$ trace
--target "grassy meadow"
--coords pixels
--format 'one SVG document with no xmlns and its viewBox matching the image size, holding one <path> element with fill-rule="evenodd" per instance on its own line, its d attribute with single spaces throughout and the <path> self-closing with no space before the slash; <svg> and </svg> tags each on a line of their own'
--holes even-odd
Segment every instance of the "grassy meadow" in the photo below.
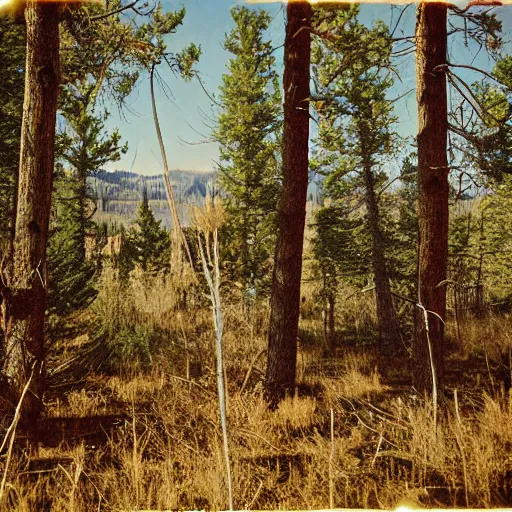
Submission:
<svg viewBox="0 0 512 512">
<path fill-rule="evenodd" d="M 511 502 L 512 399 L 506 388 L 512 319 L 488 313 L 483 319 L 465 318 L 449 322 L 448 387 L 436 416 L 432 403 L 412 390 L 408 342 L 399 356 L 383 356 L 372 341 L 375 319 L 372 293 L 361 294 L 344 287 L 338 295 L 336 351 L 325 349 L 322 313 L 316 302 L 315 284 L 305 284 L 299 344 L 297 395 L 284 401 L 275 412 L 268 409 L 263 396 L 267 321 L 270 307 L 266 302 L 249 303 L 227 285 L 223 294 L 225 374 L 228 388 L 227 411 L 235 509 L 393 508 L 402 501 L 432 507 L 498 507 Z M 185 281 L 159 276 L 149 277 L 133 272 L 128 282 L 121 283 L 115 270 L 107 266 L 98 285 L 100 293 L 90 308 L 75 314 L 54 328 L 55 342 L 49 358 L 50 388 L 46 396 L 46 411 L 39 423 L 40 445 L 24 450 L 24 437 L 19 434 L 5 480 L 4 510 L 47 511 L 227 509 L 227 487 L 216 391 L 214 333 L 210 311 L 199 293 L 187 296 L 187 310 L 180 307 Z"/>
</svg>

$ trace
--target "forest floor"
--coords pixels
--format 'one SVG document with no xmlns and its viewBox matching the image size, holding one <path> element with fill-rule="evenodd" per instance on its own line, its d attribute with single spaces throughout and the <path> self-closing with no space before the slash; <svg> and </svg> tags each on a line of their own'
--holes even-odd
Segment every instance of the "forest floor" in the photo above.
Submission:
<svg viewBox="0 0 512 512">
<path fill-rule="evenodd" d="M 350 341 L 341 333 L 336 351 L 326 356 L 321 338 L 321 318 L 303 320 L 298 363 L 298 395 L 283 402 L 275 412 L 269 411 L 263 398 L 262 386 L 265 364 L 265 310 L 248 313 L 235 306 L 226 308 L 225 352 L 228 389 L 228 423 L 235 509 L 287 509 L 368 508 L 391 509 L 404 502 L 429 507 L 497 507 L 512 504 L 512 400 L 509 391 L 509 370 L 502 360 L 503 346 L 511 331 L 508 317 L 469 319 L 458 330 L 452 325 L 449 335 L 460 340 L 451 344 L 447 361 L 447 383 L 438 411 L 411 387 L 411 362 L 406 350 L 402 356 L 386 357 L 373 344 Z M 5 510 L 47 511 L 228 509 L 227 488 L 216 389 L 211 312 L 207 309 L 181 314 L 179 329 L 171 330 L 179 350 L 170 347 L 152 360 L 149 368 L 123 369 L 97 365 L 94 373 L 86 370 L 91 359 L 116 355 L 102 349 L 102 339 L 87 335 L 98 329 L 97 320 L 90 312 L 74 315 L 61 327 L 50 360 L 50 388 L 46 396 L 46 410 L 38 425 L 38 449 L 24 450 L 26 440 L 21 434 L 7 476 Z"/>
</svg>

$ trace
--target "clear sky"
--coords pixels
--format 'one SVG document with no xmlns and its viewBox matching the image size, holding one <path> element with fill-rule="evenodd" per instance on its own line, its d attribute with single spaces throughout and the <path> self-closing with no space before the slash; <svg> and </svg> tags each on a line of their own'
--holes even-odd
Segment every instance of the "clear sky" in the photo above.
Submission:
<svg viewBox="0 0 512 512">
<path fill-rule="evenodd" d="M 217 144 L 207 141 L 210 135 L 211 117 L 215 118 L 215 111 L 210 100 L 197 81 L 186 83 L 162 67 L 161 74 L 172 94 L 169 99 L 161 87 L 157 87 L 156 98 L 161 126 L 170 168 L 175 169 L 212 171 L 219 154 Z M 186 12 L 184 23 L 167 41 L 169 51 L 179 51 L 191 41 L 201 46 L 202 54 L 198 69 L 206 88 L 213 95 L 217 94 L 229 55 L 222 47 L 224 36 L 232 27 L 230 12 L 231 6 L 245 4 L 244 0 L 163 0 L 165 9 L 176 10 L 185 4 Z M 152 118 L 148 76 L 143 76 L 136 91 L 130 96 L 127 109 L 120 113 L 114 105 L 111 109 L 111 116 L 107 123 L 107 129 L 118 127 L 124 141 L 129 143 L 129 151 L 120 161 L 106 166 L 109 170 L 117 169 L 128 170 L 149 175 L 162 173 L 163 167 Z M 414 58 L 412 54 L 400 60 L 398 67 L 402 81 L 397 80 L 393 93 L 397 96 L 413 90 L 396 104 L 396 113 L 400 118 L 398 130 L 402 135 L 413 135 L 416 129 Z M 379 17 L 393 27 L 400 12 L 398 8 L 387 5 L 362 5 L 360 20 L 370 24 Z M 264 6 L 274 19 L 267 34 L 276 48 L 281 46 L 284 41 L 285 10 L 282 4 L 275 3 Z M 415 6 L 409 6 L 394 36 L 414 34 Z M 512 6 L 500 8 L 496 10 L 503 22 L 505 31 L 512 29 Z M 469 55 L 461 42 L 451 44 L 450 52 L 452 61 L 463 60 L 462 55 Z M 477 65 L 489 68 L 490 62 L 483 50 L 476 58 Z M 282 49 L 276 52 L 278 70 L 282 70 Z M 477 76 L 467 76 L 468 81 L 475 80 Z M 250 5 L 251 10 L 261 7 Z"/>
</svg>

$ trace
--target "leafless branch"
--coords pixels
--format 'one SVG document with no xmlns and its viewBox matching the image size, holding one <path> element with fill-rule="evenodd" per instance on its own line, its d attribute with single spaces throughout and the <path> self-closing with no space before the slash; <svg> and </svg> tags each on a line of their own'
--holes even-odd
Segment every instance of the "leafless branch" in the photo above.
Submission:
<svg viewBox="0 0 512 512">
<path fill-rule="evenodd" d="M 401 10 L 400 14 L 390 35 L 391 35 L 392 39 L 394 35 L 403 16 L 408 8 L 409 8 L 410 4 L 405 6 L 401 9 Z M 394 41 L 402 39 L 411 39 L 409 38 L 401 38 L 397 39 L 393 39 Z M 413 39 L 416 37 L 412 36 L 412 40 Z"/>
<path fill-rule="evenodd" d="M 478 6 L 489 6 L 493 7 L 498 6 L 503 6 L 503 2 L 496 0 L 471 0 L 464 9 L 460 9 L 460 8 L 453 4 L 448 4 L 448 8 L 455 12 L 457 14 L 463 14 L 473 7 Z"/>
<path fill-rule="evenodd" d="M 122 12 L 135 7 L 139 0 L 136 0 L 125 6 L 123 6 L 117 9 L 100 15 L 92 16 L 89 21 L 96 21 L 101 20 Z"/>
<path fill-rule="evenodd" d="M 0 453 L 5 447 L 8 440 L 9 443 L 6 462 L 4 468 L 4 472 L 0 486 L 0 503 L 2 503 L 6 484 L 7 476 L 9 470 L 17 427 L 21 415 L 24 399 L 30 387 L 34 374 L 37 361 L 35 361 L 32 367 L 31 373 L 24 387 L 17 405 L 12 423 L 8 428 L 1 446 L 0 447 Z"/>
<path fill-rule="evenodd" d="M 195 76 L 199 83 L 203 91 L 210 100 L 216 105 L 220 107 L 221 105 L 207 90 L 202 80 L 199 75 L 200 74 L 196 74 Z"/>
<path fill-rule="evenodd" d="M 447 62 L 446 64 L 442 64 L 435 67 L 433 71 L 437 71 L 439 67 L 439 69 L 447 67 L 454 68 L 462 68 L 471 70 L 480 73 L 498 83 L 501 85 L 505 86 L 505 84 L 504 84 L 491 74 L 488 72 L 474 66 L 468 65 L 455 64 Z"/>
<path fill-rule="evenodd" d="M 198 236 L 198 243 L 204 274 L 206 278 L 210 292 L 210 296 L 213 312 L 213 319 L 216 336 L 217 374 L 217 380 L 219 404 L 225 461 L 228 485 L 228 493 L 229 509 L 233 511 L 233 495 L 231 469 L 229 449 L 227 423 L 226 400 L 226 388 L 224 380 L 223 343 L 223 328 L 224 324 L 221 300 L 220 295 L 220 265 L 218 235 L 218 231 L 216 227 L 211 234 L 213 235 L 213 257 L 212 259 L 207 236 L 205 241 L 206 251 L 203 247 L 203 242 L 199 233 Z M 209 269 L 213 267 L 213 271 Z"/>
</svg>

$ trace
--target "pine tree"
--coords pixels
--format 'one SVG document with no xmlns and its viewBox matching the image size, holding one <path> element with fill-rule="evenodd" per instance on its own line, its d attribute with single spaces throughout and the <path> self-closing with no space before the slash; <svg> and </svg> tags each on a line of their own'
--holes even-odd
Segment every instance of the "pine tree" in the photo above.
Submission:
<svg viewBox="0 0 512 512">
<path fill-rule="evenodd" d="M 76 182 L 75 177 L 61 168 L 55 176 L 59 194 L 54 194 L 54 205 L 53 209 L 55 213 L 50 230 L 51 234 L 48 247 L 48 264 L 49 272 L 48 295 L 48 308 L 51 313 L 63 316 L 77 309 L 87 306 L 96 294 L 92 281 L 95 271 L 95 262 L 86 259 L 84 233 L 82 228 L 80 202 L 76 200 Z"/>
<path fill-rule="evenodd" d="M 2 99 L 0 106 L 0 252 L 6 251 L 12 237 L 14 212 L 19 158 L 20 128 L 22 114 L 24 79 L 23 72 L 25 61 L 25 34 L 24 27 L 5 16 L 0 16 L 0 61 L 2 65 L 2 72 L 0 76 L 0 92 Z"/>
<path fill-rule="evenodd" d="M 365 219 L 371 239 L 371 251 L 375 290 L 379 339 L 386 348 L 395 347 L 400 337 L 400 330 L 391 292 L 389 266 L 385 252 L 386 242 L 381 218 L 377 187 L 386 177 L 381 169 L 383 160 L 391 154 L 398 138 L 391 128 L 395 120 L 391 103 L 386 97 L 386 93 L 394 83 L 385 67 L 390 66 L 391 50 L 391 40 L 387 27 L 381 22 L 377 22 L 371 30 L 357 21 L 359 6 L 352 6 L 347 10 L 326 12 L 318 11 L 316 33 L 330 33 L 328 38 L 315 37 L 312 55 L 315 72 L 315 83 L 320 100 L 318 104 L 320 157 L 316 165 L 327 177 L 325 189 L 330 198 L 343 202 L 361 190 L 366 211 Z"/>
<path fill-rule="evenodd" d="M 435 387 L 441 385 L 444 372 L 444 321 L 446 313 L 446 286 L 441 284 L 447 279 L 449 196 L 447 145 L 448 123 L 446 74 L 437 67 L 447 64 L 447 5 L 443 3 L 433 3 L 422 1 L 417 7 L 416 30 L 416 62 L 417 84 L 416 91 L 419 123 L 417 140 L 418 148 L 418 179 L 419 207 L 418 212 L 419 234 L 418 265 L 418 301 L 423 309 L 417 308 L 413 353 L 415 362 L 414 383 L 418 390 L 433 392 Z"/>
<path fill-rule="evenodd" d="M 28 1 L 25 10 L 27 48 L 25 70 L 25 94 L 22 119 L 16 216 L 11 258 L 6 281 L 0 281 L 0 291 L 4 298 L 2 321 L 5 337 L 5 358 L 3 370 L 9 381 L 10 395 L 13 405 L 17 403 L 24 387 L 34 369 L 30 390 L 23 405 L 22 421 L 25 427 L 32 428 L 41 411 L 45 379 L 43 365 L 45 356 L 44 333 L 46 302 L 47 296 L 43 278 L 46 270 L 46 253 L 51 203 L 57 104 L 60 78 L 59 34 L 58 5 Z"/>
<path fill-rule="evenodd" d="M 365 278 L 371 270 L 371 245 L 368 230 L 362 218 L 350 214 L 351 205 L 344 201 L 334 202 L 329 199 L 315 214 L 316 233 L 313 242 L 313 251 L 323 283 L 321 296 L 324 300 L 326 311 L 324 330 L 330 350 L 335 348 L 335 310 L 338 284 L 342 281 L 359 286 L 363 286 Z"/>
<path fill-rule="evenodd" d="M 90 217 L 95 208 L 94 204 L 95 199 L 88 189 L 87 178 L 91 177 L 107 163 L 119 160 L 120 156 L 127 151 L 127 144 L 121 146 L 119 133 L 115 129 L 111 134 L 107 134 L 104 129 L 104 122 L 109 116 L 108 112 L 97 112 L 95 89 L 98 84 L 75 85 L 69 84 L 63 90 L 61 97 L 61 112 L 66 123 L 65 128 L 59 139 L 60 150 L 59 159 L 71 167 L 71 174 L 75 184 L 74 188 L 76 205 L 82 238 L 84 242 L 87 229 L 90 225 Z"/>
<path fill-rule="evenodd" d="M 268 278 L 271 268 L 271 254 L 275 240 L 275 216 L 279 186 L 279 164 L 276 157 L 279 141 L 279 119 L 280 97 L 272 45 L 262 37 L 271 20 L 266 11 L 253 12 L 244 7 L 234 7 L 231 11 L 235 26 L 224 42 L 224 48 L 233 55 L 228 65 L 229 73 L 223 75 L 220 99 L 222 109 L 215 134 L 220 144 L 219 181 L 227 196 L 224 202 L 229 219 L 223 229 L 224 249 L 223 261 L 233 279 L 241 281 L 246 289 L 260 289 L 268 285 Z"/>
<path fill-rule="evenodd" d="M 71 167 L 65 172 L 56 173 L 53 195 L 53 210 L 52 229 L 48 247 L 49 291 L 49 309 L 60 315 L 68 314 L 74 309 L 86 306 L 94 296 L 95 292 L 91 282 L 95 267 L 94 263 L 86 260 L 86 236 L 96 232 L 92 217 L 96 209 L 95 199 L 91 194 L 87 182 L 88 177 L 94 175 L 105 163 L 118 160 L 121 154 L 127 150 L 127 146 L 120 146 L 120 137 L 116 130 L 110 135 L 105 134 L 103 122 L 109 113 L 94 114 L 95 97 L 93 85 L 75 85 L 67 84 L 61 95 L 61 110 L 66 123 L 65 131 L 58 138 L 58 152 L 60 160 Z"/>
<path fill-rule="evenodd" d="M 135 266 L 135 256 L 133 251 L 133 247 L 130 243 L 129 235 L 122 224 L 121 226 L 120 233 L 120 243 L 119 252 L 115 260 L 116 265 L 119 273 L 119 277 L 122 283 L 126 282 L 131 272 Z"/>
<path fill-rule="evenodd" d="M 462 163 L 463 167 L 473 171 L 473 177 L 485 186 L 492 186 L 500 181 L 508 174 L 512 174 L 512 127 L 510 122 L 512 118 L 512 103 L 509 97 L 512 90 L 512 55 L 501 55 L 493 69 L 491 76 L 494 80 L 487 78 L 473 84 L 472 89 L 473 99 L 478 108 L 478 114 L 471 119 L 464 121 L 464 111 L 460 109 L 457 116 L 453 116 L 456 125 L 451 128 L 459 136 L 460 144 L 464 149 Z"/>
<path fill-rule="evenodd" d="M 135 265 L 139 265 L 142 271 L 152 273 L 168 270 L 170 263 L 170 239 L 169 234 L 165 229 L 161 227 L 161 221 L 157 221 L 149 205 L 147 190 L 148 189 L 144 188 L 142 201 L 139 207 L 137 217 L 131 230 L 123 252 L 124 268 L 129 268 L 131 264 Z"/>
<path fill-rule="evenodd" d="M 458 86 L 460 78 L 456 76 L 449 57 L 448 32 L 448 9 L 454 14 L 463 18 L 463 28 L 450 29 L 450 33 L 464 32 L 466 45 L 471 39 L 477 43 L 478 52 L 485 46 L 492 56 L 497 54 L 500 42 L 501 23 L 495 14 L 484 11 L 471 12 L 471 8 L 481 4 L 470 2 L 464 10 L 453 5 L 440 2 L 421 1 L 417 9 L 415 38 L 416 44 L 416 92 L 418 111 L 417 153 L 418 157 L 418 216 L 419 238 L 418 261 L 418 301 L 413 352 L 415 362 L 414 383 L 418 390 L 434 393 L 434 388 L 442 389 L 444 370 L 444 322 L 446 315 L 446 282 L 448 261 L 449 211 L 450 188 L 448 155 L 453 160 L 453 152 L 448 153 L 448 132 L 466 137 L 465 128 L 456 127 L 457 113 L 451 112 L 449 120 L 448 109 L 447 77 L 458 93 L 462 91 L 462 96 L 468 99 L 467 92 L 474 101 L 475 95 L 462 79 L 466 93 Z M 461 112 L 466 110 L 460 106 L 456 108 Z M 450 19 L 450 27 L 455 27 L 454 23 Z"/>
<path fill-rule="evenodd" d="M 512 176 L 505 175 L 499 184 L 494 185 L 494 190 L 483 199 L 481 215 L 484 219 L 484 232 L 478 243 L 483 247 L 478 251 L 483 253 L 483 271 L 490 301 L 504 310 L 510 310 L 512 303 L 512 269 L 510 263 L 510 255 L 512 251 Z"/>
<path fill-rule="evenodd" d="M 291 0 L 287 5 L 287 19 L 284 50 L 284 104 L 282 162 L 282 185 L 277 214 L 277 236 L 272 283 L 272 293 L 268 344 L 267 369 L 265 387 L 268 401 L 273 407 L 288 394 L 294 394 L 296 381 L 297 341 L 300 306 L 300 293 L 309 168 L 309 112 L 310 90 L 311 27 L 312 9 L 309 3 L 302 0 Z"/>
<path fill-rule="evenodd" d="M 398 206 L 398 217 L 393 235 L 392 259 L 393 273 L 399 292 L 407 297 L 417 297 L 417 251 L 418 229 L 417 204 L 418 200 L 417 169 L 415 154 L 411 154 L 404 159 L 400 172 L 400 187 L 392 196 Z"/>
<path fill-rule="evenodd" d="M 99 89 L 105 81 L 112 90 L 123 98 L 131 91 L 137 80 L 139 71 L 165 59 L 170 66 L 184 76 L 189 76 L 201 50 L 192 44 L 181 52 L 174 54 L 167 53 L 163 35 L 171 33 L 182 23 L 185 11 L 164 13 L 159 3 L 147 15 L 152 19 L 147 23 L 124 23 L 119 19 L 121 8 L 105 15 L 87 16 L 96 9 L 101 10 L 99 5 L 79 7 L 65 16 L 67 30 L 60 30 L 61 5 L 28 1 L 24 7 L 26 27 L 25 95 L 21 128 L 19 170 L 19 183 L 17 188 L 16 217 L 12 240 L 12 250 L 0 287 L 2 298 L 2 323 L 4 351 L 3 372 L 9 382 L 10 399 L 16 404 L 33 368 L 34 372 L 30 391 L 25 399 L 22 420 L 28 426 L 33 426 L 41 411 L 45 383 L 44 360 L 46 355 L 44 333 L 47 294 L 43 277 L 46 273 L 46 250 L 50 220 L 52 184 L 55 159 L 55 132 L 60 84 L 76 80 L 86 82 L 92 75 Z M 60 39 L 61 35 L 68 52 L 62 55 L 63 66 L 61 71 Z M 127 75 L 122 71 L 128 68 L 134 72 Z M 84 18 L 91 22 L 83 24 Z"/>
</svg>

